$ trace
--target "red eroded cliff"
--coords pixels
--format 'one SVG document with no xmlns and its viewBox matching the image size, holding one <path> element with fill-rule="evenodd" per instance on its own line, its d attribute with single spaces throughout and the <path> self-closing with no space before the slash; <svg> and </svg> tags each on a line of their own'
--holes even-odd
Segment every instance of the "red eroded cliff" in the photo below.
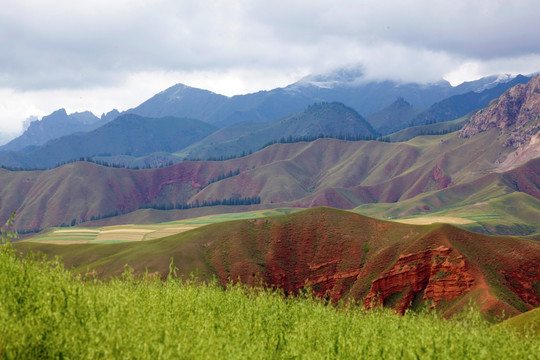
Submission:
<svg viewBox="0 0 540 360">
<path fill-rule="evenodd" d="M 455 250 L 441 245 L 434 249 L 429 249 L 411 254 L 401 255 L 393 266 L 372 282 L 370 291 L 364 300 L 364 304 L 368 309 L 381 303 L 385 304 L 389 301 L 391 296 L 398 297 L 395 307 L 397 311 L 403 313 L 410 305 L 417 294 L 424 292 L 422 300 L 431 301 L 434 306 L 442 300 L 454 299 L 471 289 L 474 283 L 474 276 L 469 270 L 463 256 Z"/>
</svg>

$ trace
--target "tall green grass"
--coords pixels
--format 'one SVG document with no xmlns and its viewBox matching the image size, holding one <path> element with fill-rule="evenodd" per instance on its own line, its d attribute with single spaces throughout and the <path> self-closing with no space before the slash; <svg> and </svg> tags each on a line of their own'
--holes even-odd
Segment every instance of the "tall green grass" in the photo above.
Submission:
<svg viewBox="0 0 540 360">
<path fill-rule="evenodd" d="M 38 256 L 19 257 L 9 243 L 0 246 L 0 357 L 6 359 L 97 359 L 102 358 L 165 359 L 182 358 L 205 359 L 248 359 L 285 358 L 330 359 L 334 358 L 361 359 L 371 358 L 392 359 L 529 359 L 537 358 L 540 353 L 540 342 L 534 337 L 518 336 L 506 328 L 490 326 L 477 312 L 460 319 L 445 320 L 432 313 L 410 313 L 400 317 L 387 310 L 365 311 L 359 306 L 332 306 L 310 296 L 285 297 L 281 292 L 231 285 L 226 291 L 216 283 L 182 282 L 172 275 L 165 281 L 147 276 L 134 279 L 128 267 L 122 277 L 105 282 L 91 276 L 75 276 L 64 268 L 58 259 L 50 261 Z"/>
</svg>

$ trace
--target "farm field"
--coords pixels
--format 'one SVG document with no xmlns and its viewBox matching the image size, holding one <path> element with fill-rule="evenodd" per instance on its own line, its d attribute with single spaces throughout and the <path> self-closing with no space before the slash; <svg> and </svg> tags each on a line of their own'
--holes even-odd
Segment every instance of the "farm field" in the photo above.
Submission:
<svg viewBox="0 0 540 360">
<path fill-rule="evenodd" d="M 440 216 L 426 216 L 420 217 L 398 219 L 393 220 L 400 223 L 418 225 L 427 225 L 437 223 L 445 223 L 449 224 L 460 225 L 474 223 L 474 221 L 469 219 L 456 217 Z"/>
<path fill-rule="evenodd" d="M 279 208 L 281 209 L 264 210 L 236 213 L 228 213 L 199 217 L 190 219 L 167 222 L 155 224 L 131 224 L 112 226 L 85 228 L 81 227 L 61 228 L 54 228 L 48 229 L 37 235 L 25 239 L 25 241 L 64 245 L 73 244 L 105 244 L 151 240 L 156 239 L 188 231 L 205 225 L 235 220 L 252 219 L 270 216 L 286 214 L 301 210 L 302 209 Z"/>
</svg>

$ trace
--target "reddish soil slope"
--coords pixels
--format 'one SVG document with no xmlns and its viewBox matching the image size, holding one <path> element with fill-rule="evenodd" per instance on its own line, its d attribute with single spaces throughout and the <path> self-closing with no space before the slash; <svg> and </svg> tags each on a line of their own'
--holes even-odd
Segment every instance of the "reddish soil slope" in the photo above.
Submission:
<svg viewBox="0 0 540 360">
<path fill-rule="evenodd" d="M 296 293 L 308 284 L 318 295 L 337 300 L 347 296 L 363 300 L 367 308 L 378 302 L 389 305 L 401 312 L 408 308 L 416 297 L 436 305 L 443 302 L 451 313 L 458 302 L 463 305 L 470 297 L 479 302 L 485 311 L 515 313 L 540 305 L 540 295 L 537 288 L 540 280 L 540 244 L 509 238 L 492 238 L 463 231 L 447 225 L 437 225 L 429 227 L 410 226 L 384 222 L 337 210 L 317 208 L 288 216 L 283 219 L 266 219 L 244 224 L 242 231 L 233 234 L 225 233 L 207 245 L 213 267 L 222 282 L 230 278 L 249 283 L 255 278 L 262 278 L 265 282 L 284 289 L 286 293 Z M 223 257 L 224 251 L 231 256 Z"/>
<path fill-rule="evenodd" d="M 370 291 L 364 301 L 365 307 L 370 308 L 383 303 L 395 294 L 399 294 L 400 298 L 396 306 L 398 311 L 403 313 L 411 304 L 416 296 L 423 292 L 422 300 L 426 301 L 431 300 L 434 306 L 444 300 L 448 301 L 458 298 L 472 288 L 475 282 L 474 275 L 468 267 L 462 255 L 442 245 L 434 249 L 429 249 L 411 254 L 401 255 L 391 268 L 387 270 L 379 277 L 373 281 Z"/>
<path fill-rule="evenodd" d="M 127 262 L 139 273 L 146 271 L 167 274 L 172 256 L 181 275 L 186 276 L 194 272 L 204 277 L 216 276 L 224 285 L 230 280 L 253 284 L 261 282 L 283 289 L 286 294 L 296 294 L 308 284 L 318 296 L 336 300 L 346 298 L 361 301 L 369 308 L 380 302 L 401 312 L 421 300 L 445 310 L 448 315 L 467 304 L 469 300 L 476 301 L 485 312 L 512 315 L 540 306 L 540 243 L 507 237 L 489 237 L 468 232 L 446 225 L 416 226 L 376 220 L 345 211 L 327 208 L 316 208 L 285 216 L 210 225 L 196 230 L 158 240 L 139 243 L 106 245 L 69 245 L 59 246 L 43 244 L 17 243 L 20 249 L 40 250 L 52 255 L 60 254 L 68 266 L 84 271 L 90 268 L 105 276 L 121 273 Z"/>
</svg>

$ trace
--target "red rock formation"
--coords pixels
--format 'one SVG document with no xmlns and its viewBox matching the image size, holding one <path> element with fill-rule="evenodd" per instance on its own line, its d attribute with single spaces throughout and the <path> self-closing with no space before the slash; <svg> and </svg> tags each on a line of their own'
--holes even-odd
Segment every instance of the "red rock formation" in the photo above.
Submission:
<svg viewBox="0 0 540 360">
<path fill-rule="evenodd" d="M 474 277 L 468 269 L 464 258 L 454 250 L 441 245 L 437 248 L 406 255 L 401 255 L 393 267 L 386 271 L 378 278 L 373 281 L 369 292 L 364 301 L 364 305 L 368 308 L 385 303 L 392 294 L 399 294 L 399 300 L 395 306 L 397 312 L 404 313 L 418 293 L 424 291 L 423 301 L 430 301 L 435 305 L 442 300 L 455 299 L 471 288 L 474 282 Z"/>
</svg>

